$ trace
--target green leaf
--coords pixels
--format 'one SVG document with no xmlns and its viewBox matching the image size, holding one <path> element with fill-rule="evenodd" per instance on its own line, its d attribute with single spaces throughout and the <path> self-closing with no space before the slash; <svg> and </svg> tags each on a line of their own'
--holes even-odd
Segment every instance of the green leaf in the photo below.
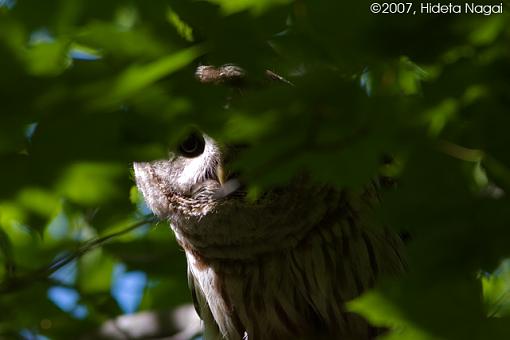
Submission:
<svg viewBox="0 0 510 340">
<path fill-rule="evenodd" d="M 29 73 L 39 76 L 56 76 L 63 72 L 67 68 L 71 65 L 71 61 L 68 55 L 69 51 L 69 43 L 60 41 L 56 41 L 52 42 L 48 42 L 38 43 L 31 47 L 29 49 L 26 55 L 26 61 Z"/>
<path fill-rule="evenodd" d="M 114 267 L 117 262 L 112 258 L 108 256 L 100 249 L 96 249 L 91 251 L 81 258 L 78 263 L 78 279 L 77 283 L 79 288 L 85 293 L 109 292 L 112 280 L 112 275 Z"/>
<path fill-rule="evenodd" d="M 117 164 L 99 163 L 77 163 L 69 167 L 59 180 L 58 187 L 59 191 L 66 197 L 77 203 L 85 205 L 94 205 L 103 203 L 121 194 L 115 182 L 125 171 L 122 166 Z"/>
<path fill-rule="evenodd" d="M 272 7 L 283 5 L 286 5 L 292 3 L 292 0 L 236 0 L 232 1 L 226 0 L 208 0 L 206 1 L 220 5 L 224 14 L 230 14 L 241 11 L 249 10 L 256 14 L 259 14 L 266 11 Z"/>
<path fill-rule="evenodd" d="M 489 275 L 482 275 L 481 278 L 485 303 L 488 315 L 492 317 L 496 317 L 509 316 L 510 310 L 510 260 L 505 260 L 498 268 L 495 272 Z"/>
<path fill-rule="evenodd" d="M 193 47 L 181 50 L 175 53 L 148 64 L 139 65 L 135 65 L 128 68 L 119 76 L 115 80 L 109 87 L 107 94 L 101 93 L 100 98 L 94 101 L 94 107 L 110 107 L 119 104 L 126 99 L 159 80 L 177 71 L 187 65 L 192 61 L 203 53 L 203 47 Z"/>
<path fill-rule="evenodd" d="M 194 40 L 193 33 L 193 29 L 187 23 L 183 21 L 175 11 L 170 8 L 167 11 L 167 18 L 170 23 L 174 26 L 179 35 L 185 40 L 189 42 L 193 42 Z"/>
</svg>

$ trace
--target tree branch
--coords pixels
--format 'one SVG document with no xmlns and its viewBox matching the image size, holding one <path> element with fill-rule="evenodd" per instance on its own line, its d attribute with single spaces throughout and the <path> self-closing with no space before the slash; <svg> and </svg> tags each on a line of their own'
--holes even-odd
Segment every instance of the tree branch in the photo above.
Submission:
<svg viewBox="0 0 510 340">
<path fill-rule="evenodd" d="M 61 268 L 73 261 L 79 258 L 88 252 L 101 246 L 111 240 L 117 237 L 132 231 L 142 226 L 155 222 L 155 218 L 151 217 L 137 222 L 119 231 L 100 237 L 94 238 L 85 242 L 81 245 L 76 250 L 57 259 L 51 263 L 38 269 L 32 271 L 21 276 L 13 276 L 9 277 L 0 284 L 0 294 L 8 293 L 22 289 L 28 285 L 38 281 L 44 280 L 49 276 Z"/>
</svg>

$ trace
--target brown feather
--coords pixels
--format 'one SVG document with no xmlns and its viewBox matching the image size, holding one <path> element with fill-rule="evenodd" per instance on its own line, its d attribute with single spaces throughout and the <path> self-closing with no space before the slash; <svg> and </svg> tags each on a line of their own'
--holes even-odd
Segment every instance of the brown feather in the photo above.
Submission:
<svg viewBox="0 0 510 340">
<path fill-rule="evenodd" d="M 267 192 L 258 202 L 250 202 L 238 196 L 215 195 L 222 185 L 208 176 L 224 157 L 213 140 L 205 136 L 206 146 L 203 155 L 190 159 L 178 156 L 166 161 L 134 164 L 137 183 L 151 209 L 162 217 L 170 219 L 172 228 L 185 251 L 188 262 L 190 286 L 197 310 L 204 321 L 206 339 L 240 339 L 247 336 L 250 340 L 267 339 L 304 339 L 315 338 L 370 339 L 378 332 L 359 316 L 345 310 L 345 303 L 370 288 L 381 275 L 393 275 L 403 271 L 402 243 L 397 234 L 384 227 L 369 225 L 369 217 L 377 198 L 373 185 L 363 193 L 357 194 L 323 185 L 313 184 L 304 176 L 298 177 L 287 187 Z M 197 192 L 196 185 L 203 187 Z"/>
</svg>

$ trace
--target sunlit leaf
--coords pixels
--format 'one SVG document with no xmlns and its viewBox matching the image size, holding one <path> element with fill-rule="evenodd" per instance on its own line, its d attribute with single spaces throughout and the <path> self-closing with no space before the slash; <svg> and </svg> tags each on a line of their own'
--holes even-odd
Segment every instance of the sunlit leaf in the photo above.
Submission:
<svg viewBox="0 0 510 340">
<path fill-rule="evenodd" d="M 489 275 L 481 275 L 484 297 L 488 315 L 493 316 L 500 317 L 505 315 L 508 316 L 510 312 L 510 264 L 509 260 L 505 260 L 495 272 Z"/>
<path fill-rule="evenodd" d="M 274 1 L 266 0 L 238 0 L 234 1 L 222 0 L 207 0 L 210 2 L 220 5 L 225 14 L 228 14 L 244 10 L 248 10 L 252 11 L 257 14 L 265 11 L 273 6 L 289 4 L 293 0 L 278 0 Z"/>
<path fill-rule="evenodd" d="M 183 21 L 175 11 L 170 8 L 169 8 L 167 12 L 167 16 L 168 20 L 175 28 L 179 34 L 182 38 L 189 42 L 193 42 L 194 41 L 193 34 L 193 30 L 187 23 Z"/>
<path fill-rule="evenodd" d="M 202 49 L 194 46 L 193 48 L 185 49 L 148 64 L 131 66 L 117 78 L 109 89 L 108 94 L 102 98 L 95 101 L 95 104 L 100 107 L 105 106 L 109 106 L 113 104 L 119 104 L 130 96 L 162 78 L 167 76 L 185 66 L 193 60 L 203 53 Z"/>
<path fill-rule="evenodd" d="M 65 70 L 70 64 L 70 59 L 68 54 L 69 50 L 69 44 L 65 42 L 55 41 L 53 42 L 48 42 L 38 43 L 31 47 L 28 51 L 26 59 L 29 72 L 35 75 L 42 76 L 56 76 Z"/>
<path fill-rule="evenodd" d="M 27 209 L 31 210 L 33 212 L 41 215 L 46 217 L 50 217 L 54 215 L 59 207 L 59 198 L 52 193 L 40 189 L 34 188 L 31 188 L 24 190 L 20 193 L 19 198 L 20 203 Z"/>
<path fill-rule="evenodd" d="M 58 186 L 61 193 L 70 199 L 78 203 L 86 205 L 100 204 L 120 194 L 116 186 L 114 181 L 122 175 L 123 171 L 122 167 L 116 164 L 86 163 L 81 163 L 70 166 L 60 180 Z"/>
</svg>

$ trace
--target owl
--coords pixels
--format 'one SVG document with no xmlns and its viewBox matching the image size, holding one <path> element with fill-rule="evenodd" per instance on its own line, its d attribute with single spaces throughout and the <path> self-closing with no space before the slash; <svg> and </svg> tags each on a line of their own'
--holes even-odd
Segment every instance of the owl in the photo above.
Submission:
<svg viewBox="0 0 510 340">
<path fill-rule="evenodd" d="M 362 193 L 313 182 L 306 174 L 299 174 L 287 185 L 267 190 L 256 200 L 246 198 L 242 193 L 238 180 L 226 171 L 232 151 L 205 134 L 194 132 L 189 135 L 167 159 L 134 164 L 136 183 L 150 209 L 160 218 L 168 220 L 179 244 L 184 250 L 187 262 L 189 283 L 196 309 L 204 323 L 204 336 L 206 340 L 235 339 L 263 340 L 278 339 L 372 339 L 381 331 L 369 325 L 362 317 L 346 310 L 345 304 L 373 286 L 381 275 L 395 275 L 402 272 L 404 265 L 402 240 L 394 231 L 375 224 L 372 211 L 377 201 L 377 185 L 371 182 Z"/>
</svg>

